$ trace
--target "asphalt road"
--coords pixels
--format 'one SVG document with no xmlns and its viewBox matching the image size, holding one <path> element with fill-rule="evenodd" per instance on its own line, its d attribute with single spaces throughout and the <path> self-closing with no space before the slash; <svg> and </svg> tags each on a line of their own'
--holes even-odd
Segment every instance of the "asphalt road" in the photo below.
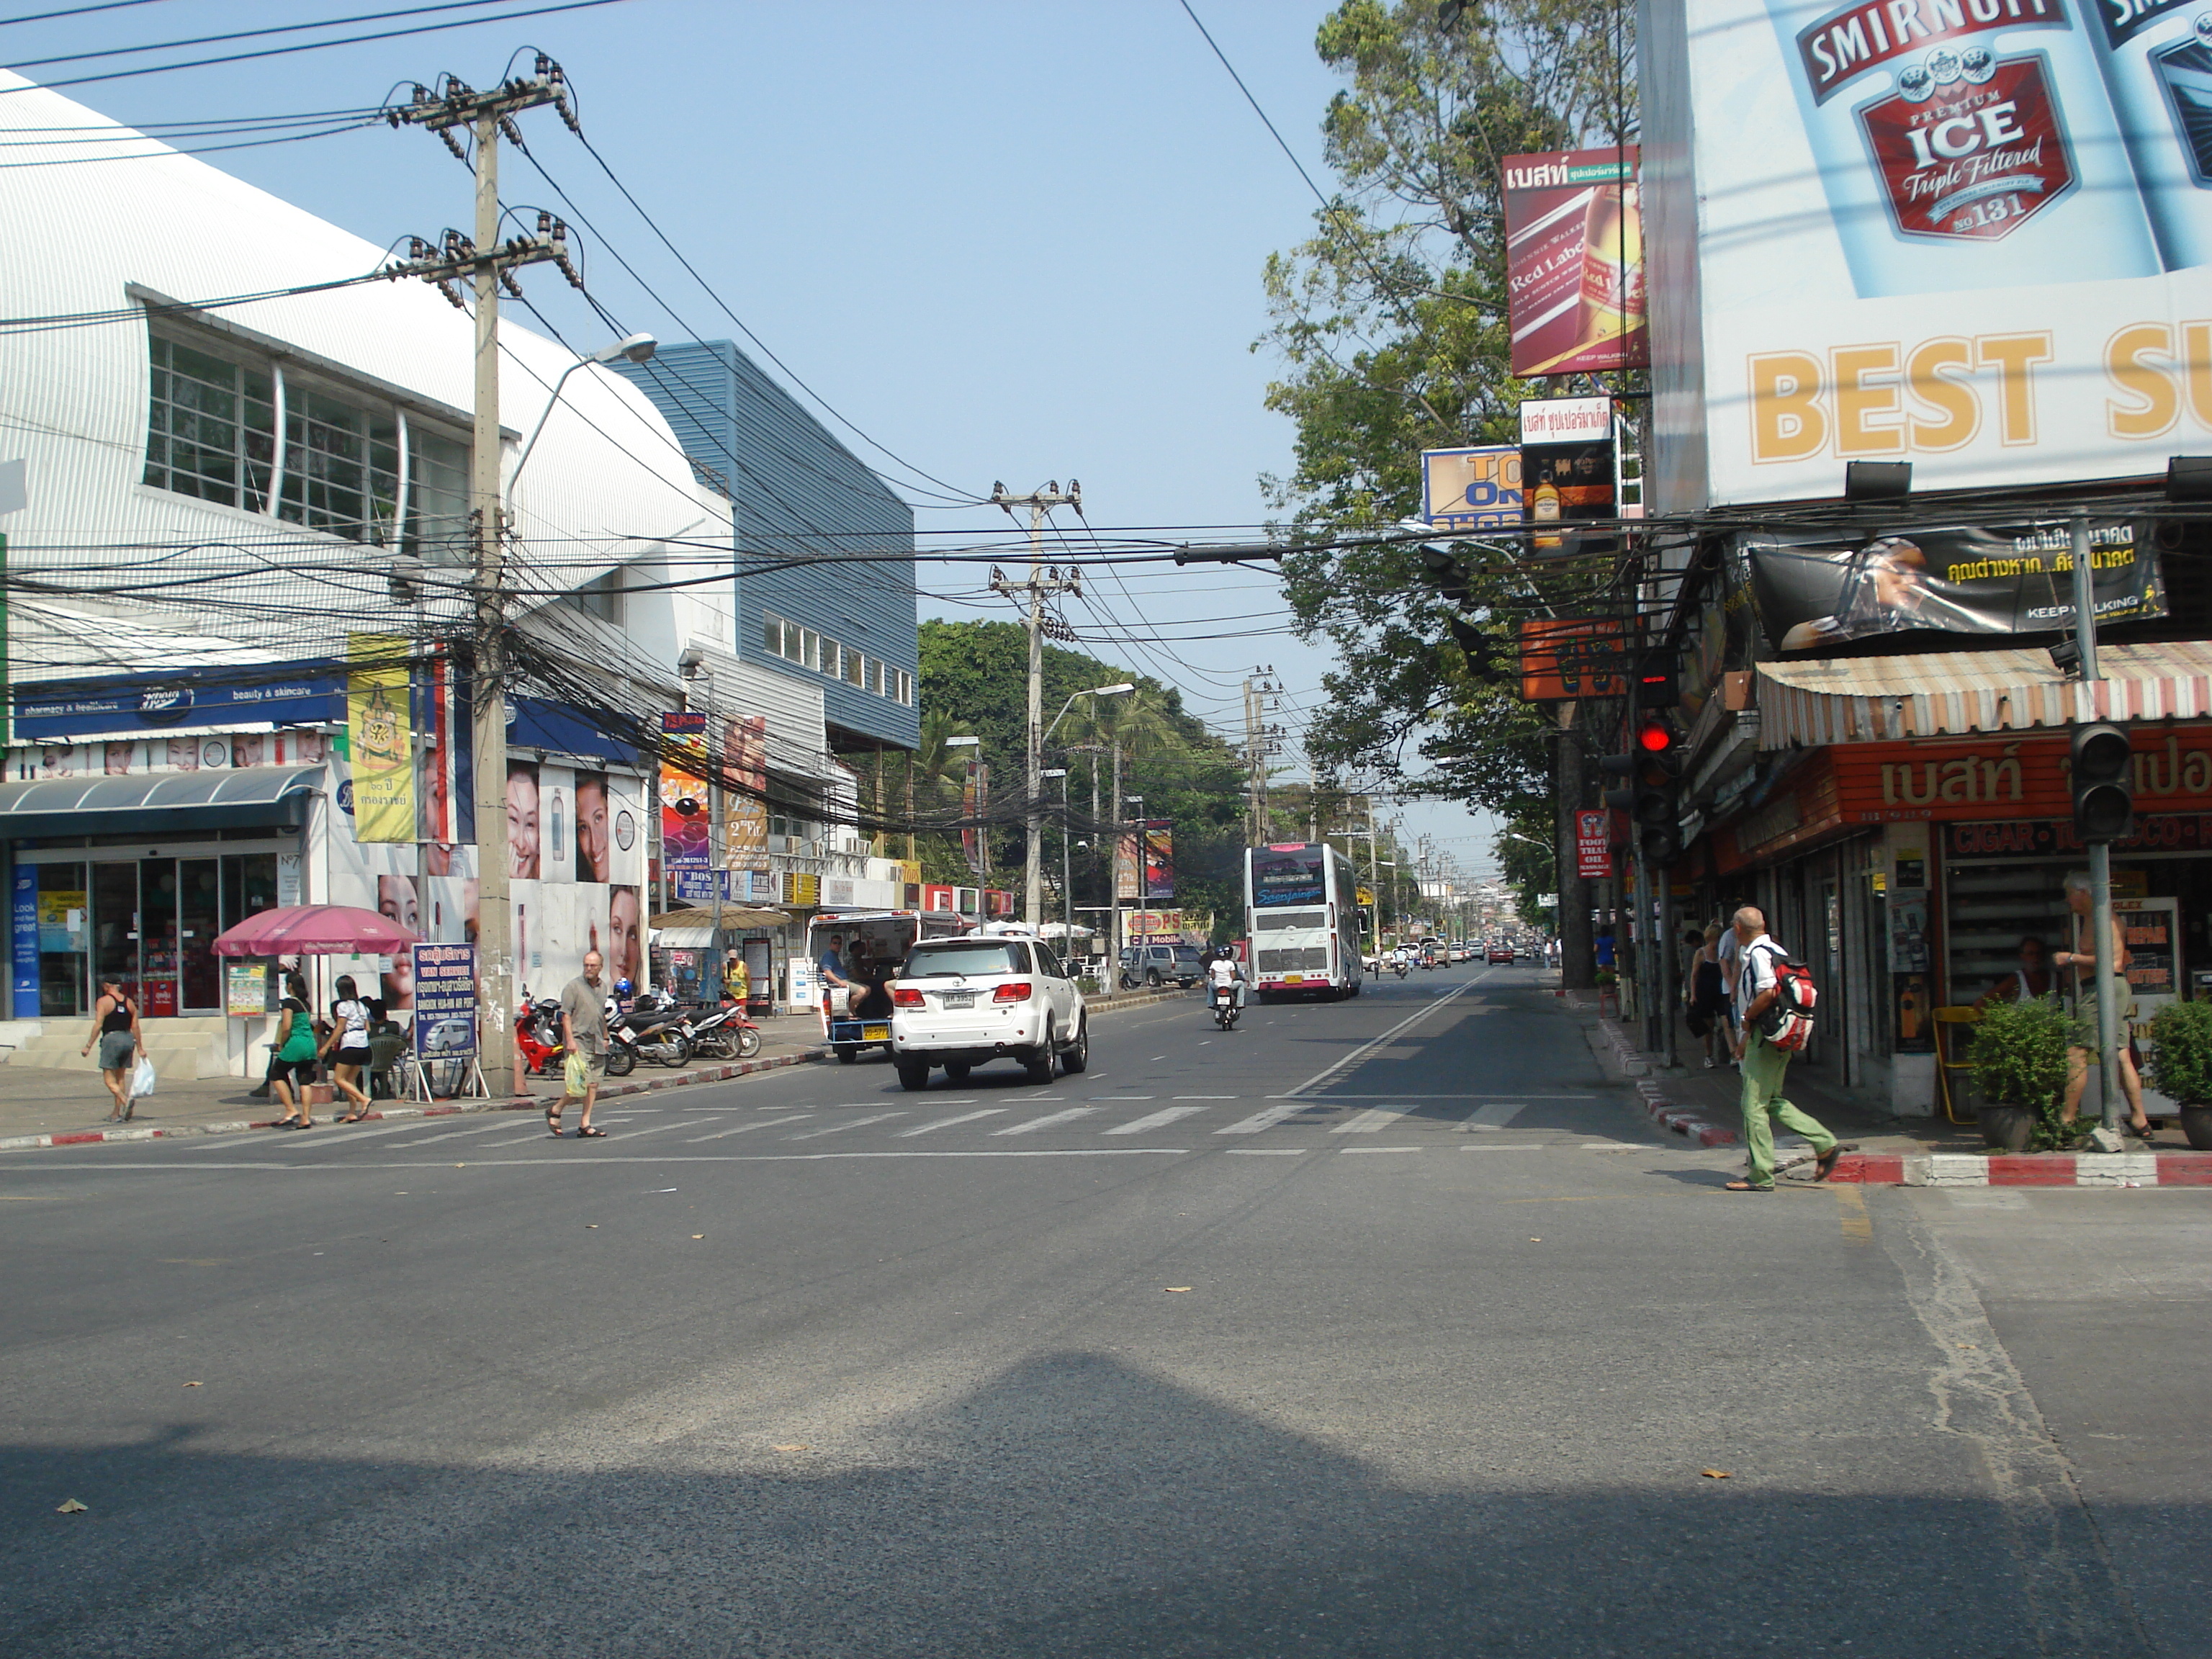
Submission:
<svg viewBox="0 0 2212 1659">
<path fill-rule="evenodd" d="M 516 1116 L 0 1155 L 7 1316 L 0 1323 L 0 1652 L 88 1656 L 1054 1655 L 2188 1655 L 2212 1653 L 2212 1462 L 2196 1400 L 2212 1369 L 2212 1192 L 1791 1188 L 1768 1198 L 1722 1193 L 1735 1160 L 1653 1133 L 1530 969 L 1421 973 L 1344 1004 L 1259 1008 L 1222 1035 L 1194 999 L 1102 1018 L 1089 1074 L 1032 1086 L 1010 1065 L 908 1096 L 884 1064 L 816 1066 L 608 1107 L 605 1141 L 555 1140 Z"/>
</svg>

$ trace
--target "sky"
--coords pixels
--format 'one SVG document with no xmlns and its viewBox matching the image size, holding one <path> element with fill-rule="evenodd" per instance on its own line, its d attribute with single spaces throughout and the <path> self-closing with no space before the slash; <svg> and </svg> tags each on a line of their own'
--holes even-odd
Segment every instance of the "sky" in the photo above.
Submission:
<svg viewBox="0 0 2212 1659">
<path fill-rule="evenodd" d="M 701 289 L 551 110 L 520 116 L 526 143 L 605 240 L 574 229 L 589 287 L 624 327 L 674 339 L 738 337 L 724 304 L 831 409 L 898 459 L 895 461 L 827 415 L 833 430 L 916 502 L 926 543 L 1009 529 L 998 509 L 944 507 L 942 483 L 971 496 L 1080 479 L 1088 522 L 1097 528 L 1255 526 L 1268 517 L 1260 477 L 1290 468 L 1293 428 L 1261 401 L 1279 364 L 1264 349 L 1263 262 L 1309 233 L 1315 199 L 1175 0 L 620 0 L 617 4 L 70 88 L 68 95 L 125 123 L 374 107 L 444 71 L 483 87 L 524 46 L 551 54 L 573 85 L 586 137 L 720 299 Z M 1304 775 L 1295 738 L 1331 657 L 1292 638 L 1271 572 L 1167 566 L 1091 578 L 1090 605 L 1068 611 L 1088 651 L 1181 688 L 1187 706 L 1225 733 L 1242 736 L 1242 678 L 1266 668 L 1283 687 L 1291 778 Z M 208 156 L 210 162 L 379 245 L 471 222 L 470 176 L 428 132 L 377 127 Z M 313 33 L 32 67 L 31 60 L 401 9 L 426 0 L 146 0 L 86 15 L 0 26 L 0 59 L 44 82 L 325 38 Z M 1317 125 L 1338 82 L 1312 51 L 1320 0 L 1191 0 L 1197 12 L 1310 173 L 1328 187 Z M 1407 803 L 1404 836 L 1427 835 L 1471 873 L 1493 869 L 1487 822 L 1450 803 Z M 923 564 L 924 616 L 1012 618 L 970 567 Z M 592 350 L 609 331 L 544 267 L 524 284 L 572 343 Z M 503 157 L 501 195 L 510 205 L 560 205 L 526 162 Z M 448 12 L 339 27 L 341 37 L 451 21 Z M 1063 510 L 1055 519 L 1080 547 L 1083 522 Z M 33 0 L 13 15 L 59 9 L 68 0 Z"/>
</svg>

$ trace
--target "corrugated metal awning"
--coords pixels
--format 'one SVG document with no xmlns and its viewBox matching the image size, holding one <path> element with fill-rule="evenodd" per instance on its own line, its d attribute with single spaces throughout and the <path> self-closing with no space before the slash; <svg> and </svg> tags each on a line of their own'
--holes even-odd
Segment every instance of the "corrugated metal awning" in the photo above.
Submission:
<svg viewBox="0 0 2212 1659">
<path fill-rule="evenodd" d="M 2212 718 L 2212 642 L 2100 645 L 2100 681 L 2085 683 L 2063 674 L 2043 648 L 1759 663 L 1760 748 L 1769 750 L 2063 727 L 2087 720 L 2138 720 Z"/>
<path fill-rule="evenodd" d="M 0 783 L 0 836 L 15 837 L 246 826 L 283 822 L 290 797 L 319 788 L 323 781 L 322 767 L 284 767 L 39 779 Z"/>
</svg>

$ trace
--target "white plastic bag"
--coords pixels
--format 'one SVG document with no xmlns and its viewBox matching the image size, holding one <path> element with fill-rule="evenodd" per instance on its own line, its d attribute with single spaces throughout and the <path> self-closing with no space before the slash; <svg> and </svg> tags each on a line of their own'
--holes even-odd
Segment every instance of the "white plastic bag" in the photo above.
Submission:
<svg viewBox="0 0 2212 1659">
<path fill-rule="evenodd" d="M 143 1100 L 152 1097 L 156 1091 L 157 1074 L 150 1057 L 142 1055 L 132 1074 L 129 1094 L 133 1100 Z"/>
</svg>

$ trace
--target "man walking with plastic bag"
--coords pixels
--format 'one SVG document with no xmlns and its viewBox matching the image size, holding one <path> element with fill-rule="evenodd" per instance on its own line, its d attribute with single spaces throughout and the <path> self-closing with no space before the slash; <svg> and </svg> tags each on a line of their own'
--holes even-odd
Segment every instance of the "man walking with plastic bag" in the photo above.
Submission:
<svg viewBox="0 0 2212 1659">
<path fill-rule="evenodd" d="M 1773 1124 L 1804 1137 L 1816 1149 L 1817 1180 L 1826 1180 L 1841 1152 L 1852 1149 L 1783 1097 L 1784 1082 L 1793 1049 L 1777 1046 L 1765 1027 L 1781 992 L 1777 964 L 1788 957 L 1766 933 L 1762 912 L 1747 905 L 1732 918 L 1741 962 L 1735 989 L 1738 1019 L 1735 1050 L 1741 1072 L 1741 1109 L 1749 1160 L 1746 1178 L 1726 1183 L 1729 1192 L 1771 1192 L 1775 1190 Z"/>
<path fill-rule="evenodd" d="M 554 1138 L 562 1135 L 562 1117 L 568 1100 L 581 1098 L 581 1112 L 576 1136 L 580 1139 L 604 1138 L 606 1132 L 592 1126 L 591 1119 L 605 1067 L 608 1042 L 605 1013 L 606 993 L 602 982 L 604 958 L 598 951 L 586 953 L 581 976 L 568 981 L 561 993 L 562 1038 L 566 1054 L 564 1062 L 564 1093 L 547 1108 L 547 1127 Z"/>
</svg>

